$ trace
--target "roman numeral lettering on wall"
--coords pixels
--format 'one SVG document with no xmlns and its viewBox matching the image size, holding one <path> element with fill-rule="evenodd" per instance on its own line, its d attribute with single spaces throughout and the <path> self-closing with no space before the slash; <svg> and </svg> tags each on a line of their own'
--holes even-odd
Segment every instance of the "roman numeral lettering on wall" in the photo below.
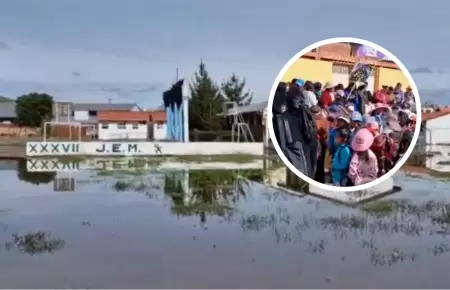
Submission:
<svg viewBox="0 0 450 290">
<path fill-rule="evenodd" d="M 26 143 L 26 151 L 28 155 L 46 156 L 47 155 L 63 155 L 67 154 L 68 155 L 80 153 L 80 147 L 79 143 L 73 142 L 69 143 L 49 142 L 43 142 L 39 143 Z"/>
</svg>

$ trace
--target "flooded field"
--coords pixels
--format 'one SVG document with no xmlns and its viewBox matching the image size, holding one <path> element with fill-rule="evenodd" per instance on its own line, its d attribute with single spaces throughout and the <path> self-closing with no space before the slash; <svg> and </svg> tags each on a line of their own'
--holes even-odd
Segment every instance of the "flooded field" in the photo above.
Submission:
<svg viewBox="0 0 450 290">
<path fill-rule="evenodd" d="M 131 171 L 83 170 L 54 173 L 44 172 L 27 172 L 25 161 L 9 161 L 1 164 L 0 179 L 0 288 L 306 288 L 442 288 L 450 286 L 450 211 L 449 184 L 442 181 L 411 177 L 399 172 L 395 182 L 403 187 L 403 191 L 357 208 L 352 208 L 316 198 L 291 196 L 262 185 L 263 169 L 217 170 L 149 170 Z"/>
</svg>

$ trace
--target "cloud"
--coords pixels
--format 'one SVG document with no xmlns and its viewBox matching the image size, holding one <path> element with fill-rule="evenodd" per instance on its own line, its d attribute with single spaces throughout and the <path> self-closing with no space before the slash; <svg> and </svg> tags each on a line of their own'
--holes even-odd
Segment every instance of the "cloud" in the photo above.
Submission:
<svg viewBox="0 0 450 290">
<path fill-rule="evenodd" d="M 415 73 L 430 74 L 434 72 L 429 68 L 427 67 L 417 67 L 419 68 L 414 68 L 409 70 L 409 72 L 413 74 Z"/>
<path fill-rule="evenodd" d="M 449 100 L 448 96 L 450 95 L 450 89 L 448 88 L 434 89 L 421 89 L 419 88 L 420 97 L 422 105 L 423 104 L 427 103 L 440 104 L 447 105 L 449 104 Z"/>
<path fill-rule="evenodd" d="M 1 41 L 0 42 L 0 50 L 9 50 L 10 48 L 9 44 L 7 42 Z"/>
<path fill-rule="evenodd" d="M 162 92 L 168 88 L 160 82 L 148 83 L 139 82 L 131 83 L 121 83 L 117 82 L 113 83 L 95 82 L 67 83 L 48 83 L 20 81 L 12 81 L 0 79 L 0 95 L 14 97 L 34 91 L 50 93 L 57 101 L 88 102 L 102 102 L 111 99 L 114 101 L 133 101 L 143 106 L 158 105 L 162 102 Z"/>
</svg>

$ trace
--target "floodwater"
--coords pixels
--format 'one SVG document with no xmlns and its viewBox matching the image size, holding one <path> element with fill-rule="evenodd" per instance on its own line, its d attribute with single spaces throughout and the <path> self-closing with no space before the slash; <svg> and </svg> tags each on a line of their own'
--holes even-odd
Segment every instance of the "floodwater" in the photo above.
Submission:
<svg viewBox="0 0 450 290">
<path fill-rule="evenodd" d="M 174 171 L 127 174 L 120 172 L 88 171 L 56 173 L 30 173 L 21 162 L 2 166 L 0 173 L 0 288 L 358 288 L 443 288 L 450 286 L 450 211 L 449 184 L 442 181 L 415 178 L 399 173 L 396 178 L 404 189 L 399 193 L 357 208 L 352 208 L 316 198 L 291 196 L 261 185 L 262 172 L 258 170 L 236 171 Z M 247 177 L 255 181 L 243 181 L 238 177 Z"/>
</svg>

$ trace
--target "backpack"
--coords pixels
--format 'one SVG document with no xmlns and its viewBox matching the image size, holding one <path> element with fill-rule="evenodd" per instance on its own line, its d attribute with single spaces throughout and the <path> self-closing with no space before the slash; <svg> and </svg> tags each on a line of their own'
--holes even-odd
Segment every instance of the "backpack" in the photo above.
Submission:
<svg viewBox="0 0 450 290">
<path fill-rule="evenodd" d="M 396 156 L 397 158 L 398 147 L 396 143 L 389 135 L 385 134 L 378 134 L 375 138 L 371 148 L 377 159 L 378 163 L 378 175 L 380 176 L 386 172 L 388 172 L 393 166 L 395 162 Z"/>
<path fill-rule="evenodd" d="M 388 135 L 386 134 L 378 134 L 374 139 L 374 141 L 371 147 L 371 149 L 377 157 L 378 160 L 382 159 L 387 158 L 385 159 L 391 160 L 395 157 L 397 150 L 396 142 Z"/>
<path fill-rule="evenodd" d="M 354 186 L 354 185 L 348 176 L 348 172 L 350 165 L 350 159 L 349 162 L 347 165 L 346 169 L 342 170 L 345 171 L 347 173 L 343 178 L 341 181 L 341 185 L 344 186 Z M 353 154 L 353 150 L 351 148 L 348 144 L 344 144 L 346 145 L 339 147 L 336 152 L 339 163 L 341 163 L 341 156 L 340 151 L 345 148 L 347 148 L 350 150 L 350 154 Z"/>
<path fill-rule="evenodd" d="M 301 111 L 299 115 L 300 119 L 299 121 L 301 125 L 303 130 L 302 131 L 303 136 L 306 141 L 311 141 L 315 139 L 316 139 L 317 134 L 317 130 L 316 121 L 313 115 L 310 111 L 309 109 L 306 105 L 302 105 L 302 107 L 298 109 Z"/>
<path fill-rule="evenodd" d="M 349 149 L 351 154 L 353 153 L 353 151 L 349 145 L 347 144 L 344 145 L 338 148 L 336 152 L 339 163 L 341 163 L 342 162 L 341 157 L 340 151 L 344 149 L 344 148 L 348 148 Z M 347 164 L 347 169 L 346 169 L 348 172 L 348 168 L 350 164 L 350 163 Z"/>
<path fill-rule="evenodd" d="M 400 137 L 399 144 L 398 143 L 397 153 L 399 156 L 400 157 L 404 154 L 405 154 L 409 147 L 412 142 L 412 140 L 415 132 L 410 129 L 406 129 L 408 130 L 403 131 Z"/>
</svg>

